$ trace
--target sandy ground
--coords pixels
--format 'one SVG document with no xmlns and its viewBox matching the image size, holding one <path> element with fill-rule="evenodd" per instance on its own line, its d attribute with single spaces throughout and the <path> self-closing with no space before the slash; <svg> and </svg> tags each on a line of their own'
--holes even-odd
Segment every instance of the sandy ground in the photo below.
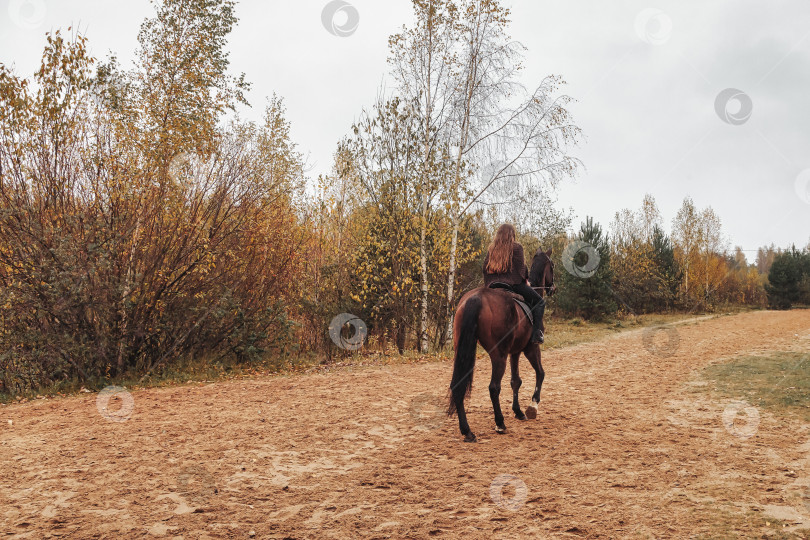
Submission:
<svg viewBox="0 0 810 540">
<path fill-rule="evenodd" d="M 586 537 L 664 537 L 760 535 L 774 531 L 764 519 L 781 518 L 791 531 L 810 526 L 810 434 L 805 425 L 785 423 L 767 413 L 694 391 L 701 367 L 739 354 L 770 350 L 810 350 L 810 311 L 748 313 L 693 321 L 657 335 L 632 330 L 598 342 L 543 353 L 547 374 L 538 419 L 522 422 L 511 417 L 508 372 L 501 398 L 509 433 L 496 435 L 487 388 L 490 368 L 488 358 L 480 356 L 468 415 L 479 444 L 463 444 L 455 420 L 441 415 L 451 367 L 447 362 L 358 369 L 132 392 L 131 414 L 115 398 L 100 412 L 96 394 L 0 407 L 0 534 L 17 538 L 69 537 L 265 538 Z M 522 358 L 522 407 L 527 406 L 535 374 Z"/>
</svg>

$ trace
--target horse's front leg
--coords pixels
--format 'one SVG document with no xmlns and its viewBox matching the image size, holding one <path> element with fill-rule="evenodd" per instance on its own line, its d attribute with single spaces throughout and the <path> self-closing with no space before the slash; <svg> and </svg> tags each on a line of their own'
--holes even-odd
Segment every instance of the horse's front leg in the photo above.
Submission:
<svg viewBox="0 0 810 540">
<path fill-rule="evenodd" d="M 519 353 L 510 355 L 511 379 L 510 383 L 513 393 L 513 400 L 512 409 L 517 419 L 522 420 L 526 420 L 527 418 L 520 408 L 518 400 L 518 393 L 520 386 L 521 388 L 522 381 L 519 375 L 519 365 L 518 363 L 520 355 Z"/>
<path fill-rule="evenodd" d="M 538 344 L 531 344 L 524 352 L 536 373 L 536 385 L 532 397 L 532 402 L 526 411 L 526 416 L 530 419 L 535 419 L 537 415 L 537 412 L 540 399 L 540 393 L 545 374 L 541 362 L 541 352 Z"/>
<path fill-rule="evenodd" d="M 489 390 L 494 412 L 496 427 L 496 432 L 501 433 L 505 433 L 506 429 L 503 416 L 500 405 L 499 396 L 501 388 L 501 383 L 506 367 L 506 355 L 496 352 L 490 354 L 492 362 L 492 375 Z"/>
</svg>

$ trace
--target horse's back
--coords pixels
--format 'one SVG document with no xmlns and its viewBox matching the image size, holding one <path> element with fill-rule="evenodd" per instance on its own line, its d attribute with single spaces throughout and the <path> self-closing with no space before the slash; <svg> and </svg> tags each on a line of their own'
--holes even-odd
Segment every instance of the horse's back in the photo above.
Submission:
<svg viewBox="0 0 810 540">
<path fill-rule="evenodd" d="M 464 294 L 460 300 L 454 323 L 454 343 L 458 343 L 460 333 L 464 331 L 462 322 L 464 318 L 464 313 L 471 299 L 475 298 L 481 303 L 478 315 L 477 336 L 482 346 L 489 351 L 496 348 L 505 352 L 510 352 L 516 339 L 521 341 L 523 332 L 519 331 L 521 324 L 514 299 L 507 290 L 499 289 L 492 289 L 484 287 L 479 287 Z"/>
</svg>

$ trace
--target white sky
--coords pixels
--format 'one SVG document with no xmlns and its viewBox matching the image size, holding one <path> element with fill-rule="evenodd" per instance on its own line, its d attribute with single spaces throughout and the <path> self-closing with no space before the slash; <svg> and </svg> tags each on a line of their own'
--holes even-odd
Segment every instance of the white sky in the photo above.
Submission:
<svg viewBox="0 0 810 540">
<path fill-rule="evenodd" d="M 546 74 L 559 74 L 568 82 L 567 93 L 578 100 L 571 108 L 587 139 L 574 152 L 587 166 L 576 182 L 569 182 L 560 189 L 559 203 L 576 211 L 575 227 L 588 214 L 607 227 L 616 211 L 625 207 L 638 208 L 646 192 L 655 196 L 668 229 L 685 195 L 692 196 L 698 207 L 712 206 L 719 215 L 730 243 L 750 250 L 768 244 L 805 246 L 810 239 L 810 195 L 803 171 L 810 168 L 810 4 L 805 0 L 713 2 L 699 1 L 612 1 L 513 0 L 512 36 L 528 47 L 523 82 L 532 88 Z M 254 86 L 249 98 L 254 108 L 242 115 L 259 120 L 266 96 L 276 92 L 285 99 L 295 141 L 309 157 L 312 178 L 329 171 L 335 146 L 364 108 L 371 105 L 387 73 L 387 37 L 412 18 L 409 0 L 351 0 L 360 16 L 358 29 L 347 38 L 329 34 L 320 21 L 326 0 L 242 0 L 236 8 L 240 22 L 230 38 L 232 71 L 245 73 Z M 139 24 L 154 12 L 148 0 L 0 0 L 0 63 L 14 64 L 18 74 L 29 75 L 38 67 L 46 30 L 78 25 L 88 37 L 92 52 L 99 58 L 114 50 L 125 67 L 133 59 Z M 726 88 L 738 88 L 751 97 L 754 111 L 742 125 L 724 124 L 715 111 L 715 97 Z M 664 14 L 645 25 L 652 44 L 642 40 L 636 30 L 638 14 L 651 7 Z M 735 102 L 727 110 L 735 114 Z"/>
</svg>

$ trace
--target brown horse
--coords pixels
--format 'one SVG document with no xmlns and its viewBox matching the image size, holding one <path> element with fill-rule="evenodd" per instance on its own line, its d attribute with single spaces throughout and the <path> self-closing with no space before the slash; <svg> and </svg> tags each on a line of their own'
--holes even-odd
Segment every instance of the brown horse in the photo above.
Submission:
<svg viewBox="0 0 810 540">
<path fill-rule="evenodd" d="M 456 311 L 453 330 L 455 355 L 448 410 L 448 416 L 457 413 L 461 432 L 467 442 L 477 441 L 468 424 L 464 407 L 464 399 L 471 391 L 477 344 L 481 344 L 490 356 L 492 369 L 489 391 L 495 415 L 496 432 L 505 433 L 506 429 L 499 399 L 501 383 L 506 367 L 506 357 L 510 357 L 513 398 L 512 410 L 518 420 L 535 419 L 544 376 L 539 345 L 531 342 L 532 324 L 517 304 L 512 293 L 505 290 L 481 287 L 470 291 L 463 296 Z M 532 283 L 542 293 L 554 294 L 553 266 L 550 249 L 546 252 L 539 250 L 533 258 L 531 276 L 541 283 Z M 536 383 L 531 404 L 524 415 L 518 403 L 518 391 L 522 383 L 518 371 L 518 361 L 522 351 L 536 372 Z"/>
</svg>

